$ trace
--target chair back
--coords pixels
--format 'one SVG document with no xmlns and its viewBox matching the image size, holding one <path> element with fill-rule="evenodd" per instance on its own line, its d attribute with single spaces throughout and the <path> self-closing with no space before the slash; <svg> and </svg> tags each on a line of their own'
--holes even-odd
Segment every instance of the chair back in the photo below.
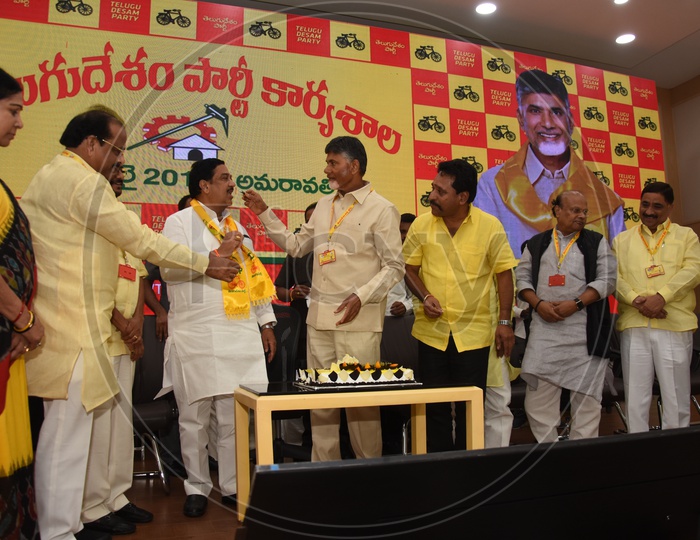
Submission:
<svg viewBox="0 0 700 540">
<path fill-rule="evenodd" d="M 380 352 L 382 361 L 394 362 L 417 371 L 418 369 L 418 341 L 411 333 L 415 318 L 414 313 L 409 313 L 401 317 L 385 316 Z"/>
<path fill-rule="evenodd" d="M 173 421 L 177 420 L 178 412 L 172 392 L 155 400 L 153 400 L 162 387 L 164 363 L 164 342 L 159 341 L 156 337 L 155 326 L 155 316 L 146 315 L 144 319 L 143 335 L 144 345 L 144 356 L 135 363 L 134 381 L 132 390 L 134 430 L 138 433 L 149 433 L 153 435 L 161 431 L 167 430 Z"/>
<path fill-rule="evenodd" d="M 298 367 L 297 364 L 301 319 L 299 313 L 294 309 L 288 306 L 279 304 L 273 304 L 273 308 L 277 321 L 275 328 L 275 335 L 277 342 L 277 347 L 276 354 L 271 363 L 266 364 L 268 371 L 268 378 L 270 382 L 291 381 L 295 380 L 295 371 Z"/>
<path fill-rule="evenodd" d="M 133 388 L 133 404 L 150 403 L 162 388 L 164 359 L 164 342 L 160 342 L 156 337 L 155 324 L 156 317 L 151 315 L 144 316 L 143 336 L 144 344 L 144 354 L 142 358 L 135 363 L 135 368 Z"/>
</svg>

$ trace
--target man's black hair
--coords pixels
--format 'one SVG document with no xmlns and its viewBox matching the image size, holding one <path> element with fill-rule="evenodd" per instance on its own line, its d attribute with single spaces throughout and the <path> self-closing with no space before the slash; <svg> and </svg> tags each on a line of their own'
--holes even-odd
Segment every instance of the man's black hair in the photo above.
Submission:
<svg viewBox="0 0 700 540">
<path fill-rule="evenodd" d="M 110 127 L 113 123 L 123 127 L 123 123 L 119 117 L 109 113 L 107 108 L 91 108 L 91 109 L 79 114 L 71 119 L 60 138 L 60 144 L 67 148 L 76 148 L 89 136 L 95 136 L 99 141 L 100 145 L 105 144 L 101 141 L 110 139 L 112 135 Z"/>
<path fill-rule="evenodd" d="M 653 182 L 646 185 L 642 191 L 641 196 L 642 196 L 646 193 L 658 193 L 662 195 L 668 204 L 673 204 L 674 200 L 674 193 L 673 189 L 670 184 L 663 182 Z"/>
<path fill-rule="evenodd" d="M 438 172 L 445 176 L 453 177 L 452 186 L 457 193 L 465 192 L 469 192 L 468 204 L 473 201 L 477 192 L 477 173 L 474 167 L 469 163 L 463 159 L 453 159 L 453 160 L 441 162 L 437 167 Z"/>
<path fill-rule="evenodd" d="M 189 192 L 191 197 L 195 198 L 201 193 L 200 180 L 210 181 L 213 177 L 215 169 L 219 166 L 225 164 L 225 162 L 216 158 L 207 158 L 193 163 L 190 170 L 189 179 Z"/>
<path fill-rule="evenodd" d="M 538 69 L 532 69 L 521 73 L 516 80 L 516 97 L 518 106 L 521 106 L 524 96 L 531 94 L 548 94 L 557 97 L 565 106 L 568 112 L 570 108 L 568 92 L 562 80 Z"/>
<path fill-rule="evenodd" d="M 180 211 L 190 206 L 190 202 L 192 198 L 192 196 L 188 194 L 184 196 L 177 202 L 178 210 Z"/>
<path fill-rule="evenodd" d="M 340 136 L 333 139 L 326 145 L 325 150 L 326 154 L 330 153 L 343 154 L 351 161 L 358 160 L 360 169 L 360 174 L 365 175 L 367 164 L 367 155 L 364 146 L 360 140 L 355 137 L 349 136 Z"/>
</svg>

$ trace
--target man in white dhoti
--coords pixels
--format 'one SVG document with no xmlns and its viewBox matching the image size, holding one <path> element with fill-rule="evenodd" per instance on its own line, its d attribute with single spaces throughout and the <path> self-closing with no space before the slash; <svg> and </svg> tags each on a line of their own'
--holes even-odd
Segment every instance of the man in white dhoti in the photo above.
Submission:
<svg viewBox="0 0 700 540">
<path fill-rule="evenodd" d="M 539 442 L 557 441 L 557 427 L 560 423 L 560 397 L 562 388 L 570 389 L 572 421 L 570 439 L 594 437 L 598 435 L 602 392 L 611 327 L 607 297 L 615 290 L 617 263 L 608 245 L 601 234 L 585 228 L 589 208 L 585 197 L 577 191 L 567 191 L 557 196 L 553 203 L 553 213 L 557 220 L 556 228 L 536 235 L 528 241 L 516 271 L 518 295 L 532 306 L 532 318 L 527 346 L 523 360 L 521 377 L 527 384 L 525 407 L 533 434 Z"/>
<path fill-rule="evenodd" d="M 232 219 L 229 209 L 236 184 L 222 160 L 206 159 L 193 164 L 189 178 L 189 190 L 193 199 L 190 207 L 168 217 L 163 230 L 165 236 L 200 253 L 216 252 L 225 233 L 234 230 L 237 243 L 231 255 L 240 265 L 242 271 L 229 284 L 191 272 L 162 269 L 163 278 L 167 282 L 170 302 L 169 333 L 165 349 L 164 389 L 172 386 L 179 410 L 179 423 L 183 460 L 187 475 L 184 485 L 187 496 L 183 511 L 187 517 L 199 517 L 205 513 L 209 494 L 213 486 L 209 471 L 207 444 L 216 444 L 219 466 L 219 486 L 224 504 L 234 504 L 236 485 L 233 391 L 242 383 L 267 382 L 265 359 L 269 362 L 274 357 L 276 346 L 274 331 L 275 317 L 270 303 L 274 296 L 274 287 L 264 267 L 253 251 L 252 243 L 241 224 Z M 209 441 L 207 431 L 213 404 L 218 436 L 216 441 Z"/>
</svg>

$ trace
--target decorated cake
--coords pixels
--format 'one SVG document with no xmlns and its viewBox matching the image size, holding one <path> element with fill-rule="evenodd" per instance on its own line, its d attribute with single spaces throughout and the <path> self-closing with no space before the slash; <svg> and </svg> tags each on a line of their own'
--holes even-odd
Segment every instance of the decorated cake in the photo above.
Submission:
<svg viewBox="0 0 700 540">
<path fill-rule="evenodd" d="M 390 384 L 415 382 L 413 369 L 402 367 L 397 364 L 388 362 L 362 363 L 350 355 L 346 355 L 339 363 L 332 363 L 331 368 L 298 370 L 297 381 L 302 384 L 312 386 L 323 386 L 373 384 Z"/>
</svg>

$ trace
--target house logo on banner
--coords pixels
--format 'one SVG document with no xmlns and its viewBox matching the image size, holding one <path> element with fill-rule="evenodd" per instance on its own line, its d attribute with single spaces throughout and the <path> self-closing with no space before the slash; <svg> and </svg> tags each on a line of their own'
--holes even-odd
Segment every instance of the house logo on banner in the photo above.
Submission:
<svg viewBox="0 0 700 540">
<path fill-rule="evenodd" d="M 143 126 L 144 140 L 129 146 L 126 150 L 131 150 L 147 144 L 156 145 L 158 149 L 165 152 L 172 151 L 172 159 L 184 161 L 198 161 L 202 159 L 218 157 L 218 152 L 224 150 L 211 140 L 217 138 L 217 131 L 212 127 L 207 125 L 206 121 L 212 119 L 220 122 L 226 136 L 228 136 L 229 118 L 225 108 L 214 105 L 205 104 L 205 115 L 190 121 L 189 117 L 177 117 L 173 115 L 155 118 Z M 190 127 L 194 127 L 199 131 L 199 135 L 195 134 L 180 140 L 170 137 Z M 174 125 L 169 130 L 160 131 L 166 125 Z"/>
</svg>

